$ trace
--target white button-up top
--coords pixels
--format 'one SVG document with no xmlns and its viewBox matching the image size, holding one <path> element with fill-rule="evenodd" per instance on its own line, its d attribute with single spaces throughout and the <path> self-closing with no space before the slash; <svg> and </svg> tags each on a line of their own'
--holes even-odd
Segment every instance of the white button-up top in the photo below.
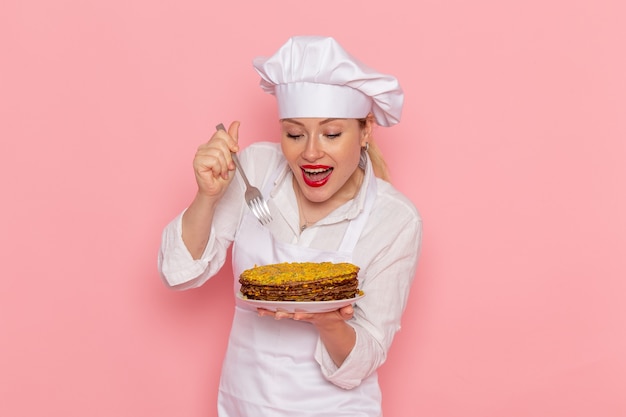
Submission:
<svg viewBox="0 0 626 417">
<path fill-rule="evenodd" d="M 356 345 L 339 369 L 327 353 L 322 343 L 318 342 L 315 357 L 323 374 L 330 382 L 347 389 L 357 386 L 366 377 L 373 373 L 384 362 L 395 333 L 400 329 L 401 316 L 405 308 L 410 288 L 415 275 L 422 237 L 422 220 L 414 205 L 388 182 L 378 179 L 376 201 L 353 255 L 353 263 L 362 267 L 359 275 L 360 287 L 367 296 L 359 301 L 352 320 L 348 322 L 356 331 Z M 200 286 L 219 271 L 225 261 L 246 206 L 244 199 L 244 186 L 238 174 L 225 194 L 216 211 L 209 241 L 202 256 L 194 261 L 182 240 L 182 213 L 165 227 L 158 260 L 159 271 L 167 285 L 181 290 Z M 296 198 L 292 186 L 292 174 L 287 165 L 273 185 L 269 199 L 274 220 L 267 226 L 276 239 L 296 245 L 321 249 L 338 249 L 349 221 L 361 212 L 368 184 L 366 176 L 360 192 L 353 199 L 335 210 L 325 218 L 300 233 L 299 214 Z M 240 159 L 251 183 L 260 188 L 285 161 L 279 144 L 263 142 L 251 145 L 241 152 Z"/>
</svg>

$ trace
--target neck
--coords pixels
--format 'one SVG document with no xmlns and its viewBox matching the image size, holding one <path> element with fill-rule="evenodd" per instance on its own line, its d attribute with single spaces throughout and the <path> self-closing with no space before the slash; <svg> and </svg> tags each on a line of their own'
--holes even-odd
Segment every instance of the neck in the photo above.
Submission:
<svg viewBox="0 0 626 417">
<path fill-rule="evenodd" d="M 293 186 L 299 213 L 300 223 L 300 232 L 313 225 L 325 217 L 338 207 L 355 197 L 361 187 L 364 177 L 364 171 L 358 168 L 355 173 L 345 185 L 335 194 L 328 200 L 318 203 L 308 200 L 302 192 L 298 182 L 294 179 Z"/>
<path fill-rule="evenodd" d="M 302 195 L 302 192 L 299 186 L 295 180 L 293 186 L 299 213 L 300 232 L 302 232 L 308 227 L 314 224 L 317 221 L 311 221 L 307 220 L 307 216 L 304 214 L 305 210 L 303 204 L 303 200 L 309 201 Z"/>
</svg>

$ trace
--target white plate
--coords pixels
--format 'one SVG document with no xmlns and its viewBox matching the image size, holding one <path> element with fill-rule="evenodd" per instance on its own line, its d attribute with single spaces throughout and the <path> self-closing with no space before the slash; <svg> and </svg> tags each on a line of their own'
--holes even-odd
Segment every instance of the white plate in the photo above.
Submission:
<svg viewBox="0 0 626 417">
<path fill-rule="evenodd" d="M 272 311 L 283 311 L 291 313 L 298 312 L 318 313 L 332 311 L 351 304 L 364 297 L 364 294 L 358 295 L 356 297 L 349 299 L 326 301 L 310 301 L 306 302 L 286 301 L 271 301 L 248 299 L 238 292 L 237 297 L 244 302 L 256 308 L 263 308 Z"/>
</svg>

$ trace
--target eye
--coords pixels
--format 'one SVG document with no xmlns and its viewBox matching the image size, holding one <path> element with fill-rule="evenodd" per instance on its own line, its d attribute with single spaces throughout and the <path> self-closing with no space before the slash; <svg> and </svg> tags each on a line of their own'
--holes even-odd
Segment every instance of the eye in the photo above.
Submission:
<svg viewBox="0 0 626 417">
<path fill-rule="evenodd" d="M 286 133 L 286 136 L 291 139 L 297 139 L 303 136 L 300 134 L 298 134 Z"/>
<path fill-rule="evenodd" d="M 324 136 L 328 137 L 330 139 L 334 139 L 340 137 L 342 133 L 340 132 L 338 133 L 329 133 Z"/>
</svg>

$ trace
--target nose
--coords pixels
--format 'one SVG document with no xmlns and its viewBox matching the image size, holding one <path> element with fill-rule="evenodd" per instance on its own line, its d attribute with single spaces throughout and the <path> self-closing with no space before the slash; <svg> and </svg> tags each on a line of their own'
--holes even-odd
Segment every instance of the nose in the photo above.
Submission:
<svg viewBox="0 0 626 417">
<path fill-rule="evenodd" d="M 310 136 L 307 140 L 304 148 L 302 154 L 303 158 L 308 161 L 314 161 L 320 159 L 324 153 L 322 147 L 318 138 L 314 136 Z"/>
</svg>

